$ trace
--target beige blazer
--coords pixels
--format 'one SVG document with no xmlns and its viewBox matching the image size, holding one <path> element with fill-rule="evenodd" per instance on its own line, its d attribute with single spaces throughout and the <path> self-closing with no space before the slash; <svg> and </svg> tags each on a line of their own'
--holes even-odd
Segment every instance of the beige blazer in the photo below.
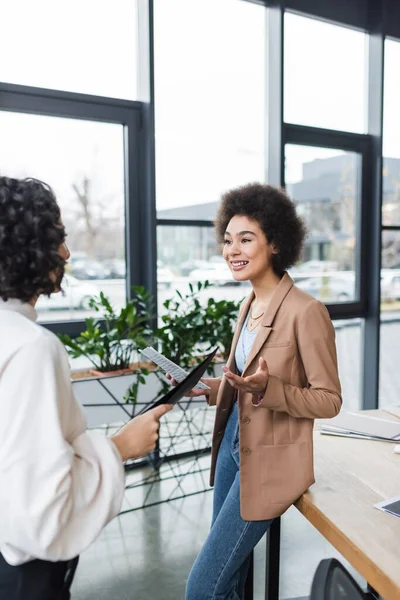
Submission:
<svg viewBox="0 0 400 600">
<path fill-rule="evenodd" d="M 289 275 L 285 274 L 274 292 L 245 365 L 243 376 L 250 375 L 256 371 L 259 357 L 263 356 L 267 363 L 270 374 L 266 392 L 259 406 L 253 406 L 256 400 L 251 393 L 238 392 L 240 456 L 240 497 L 241 515 L 244 520 L 263 520 L 279 516 L 314 483 L 313 458 L 313 419 L 318 418 L 329 418 L 337 415 L 341 407 L 341 389 L 338 374 L 334 329 L 326 307 L 320 302 L 296 287 Z M 222 378 L 211 380 L 209 403 L 217 405 L 212 447 L 212 458 L 210 482 L 213 486 L 216 462 L 219 448 L 234 399 L 234 390 L 226 379 Z M 227 365 L 235 373 L 235 351 L 242 326 L 254 296 L 253 292 L 242 303 Z"/>
</svg>

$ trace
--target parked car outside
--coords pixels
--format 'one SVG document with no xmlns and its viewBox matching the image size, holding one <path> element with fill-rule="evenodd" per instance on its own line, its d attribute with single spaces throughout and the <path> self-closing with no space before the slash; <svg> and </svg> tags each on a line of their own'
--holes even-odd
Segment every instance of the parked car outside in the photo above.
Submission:
<svg viewBox="0 0 400 600">
<path fill-rule="evenodd" d="M 126 263 L 124 259 L 115 258 L 105 261 L 104 266 L 106 273 L 106 278 L 111 279 L 126 279 Z"/>
<path fill-rule="evenodd" d="M 321 273 L 330 271 L 334 271 L 338 270 L 338 263 L 335 261 L 311 260 L 303 262 L 299 265 L 294 267 L 291 271 L 295 272 L 299 271 L 300 272 Z"/>
<path fill-rule="evenodd" d="M 354 273 L 350 272 L 344 272 L 341 274 L 305 278 L 295 282 L 296 287 L 306 292 L 312 296 L 324 302 L 346 302 L 353 301 L 355 297 L 355 280 Z"/>
<path fill-rule="evenodd" d="M 35 308 L 39 311 L 70 309 L 80 309 L 87 310 L 89 307 L 89 299 L 93 296 L 98 295 L 99 291 L 97 287 L 90 283 L 80 281 L 69 274 L 65 274 L 62 284 L 62 291 L 54 294 L 49 297 L 41 295 L 38 299 Z"/>
<path fill-rule="evenodd" d="M 203 282 L 207 280 L 212 283 L 218 286 L 231 285 L 240 285 L 240 282 L 236 282 L 233 278 L 232 274 L 228 266 L 225 262 L 221 262 L 209 263 L 207 267 L 196 269 L 190 272 L 188 277 L 192 281 L 199 281 Z"/>
<path fill-rule="evenodd" d="M 386 301 L 393 301 L 400 300 L 400 269 L 381 269 L 381 300 Z"/>
<path fill-rule="evenodd" d="M 171 287 L 172 283 L 176 278 L 173 272 L 169 267 L 161 266 L 157 266 L 157 280 L 159 289 L 163 288 L 168 289 Z"/>
<path fill-rule="evenodd" d="M 78 279 L 83 280 L 93 280 L 104 279 L 109 277 L 109 271 L 100 261 L 93 260 L 81 259 L 73 262 L 70 267 L 72 275 Z"/>
</svg>

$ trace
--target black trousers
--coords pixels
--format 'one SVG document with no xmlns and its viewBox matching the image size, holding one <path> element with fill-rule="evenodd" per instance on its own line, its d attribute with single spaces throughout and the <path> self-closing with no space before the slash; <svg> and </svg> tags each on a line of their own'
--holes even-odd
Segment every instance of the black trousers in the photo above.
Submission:
<svg viewBox="0 0 400 600">
<path fill-rule="evenodd" d="M 51 562 L 40 560 L 34 560 L 24 564 L 16 566 L 9 565 L 0 553 L 0 600 L 66 600 L 70 599 L 70 589 L 78 562 L 78 557 L 70 561 L 62 562 Z"/>
</svg>

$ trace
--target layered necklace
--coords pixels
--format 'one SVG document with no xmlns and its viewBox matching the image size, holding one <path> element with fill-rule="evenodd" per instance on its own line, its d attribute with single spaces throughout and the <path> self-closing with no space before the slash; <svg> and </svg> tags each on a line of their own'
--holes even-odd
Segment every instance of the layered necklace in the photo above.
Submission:
<svg viewBox="0 0 400 600">
<path fill-rule="evenodd" d="M 255 330 L 259 325 L 261 322 L 260 318 L 264 315 L 265 311 L 265 310 L 254 318 L 252 311 L 252 307 L 250 305 L 250 315 L 249 313 L 250 318 L 247 323 L 247 327 L 250 332 Z"/>
</svg>

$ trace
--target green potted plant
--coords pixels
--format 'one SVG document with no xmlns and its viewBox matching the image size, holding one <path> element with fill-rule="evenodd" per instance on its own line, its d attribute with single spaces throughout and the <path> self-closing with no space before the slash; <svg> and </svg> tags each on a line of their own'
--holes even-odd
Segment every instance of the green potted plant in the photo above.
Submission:
<svg viewBox="0 0 400 600">
<path fill-rule="evenodd" d="M 189 293 L 183 295 L 177 289 L 175 298 L 168 299 L 163 303 L 164 313 L 161 318 L 163 324 L 155 331 L 155 338 L 160 344 L 160 351 L 166 356 L 184 369 L 190 369 L 202 360 L 203 356 L 216 346 L 220 348 L 219 358 L 223 363 L 227 358 L 232 340 L 233 328 L 237 318 L 240 302 L 225 300 L 216 301 L 212 296 L 204 305 L 200 299 L 200 293 L 213 286 L 206 280 L 205 283 L 199 282 L 195 285 L 189 283 Z M 162 379 L 162 392 L 166 391 L 168 385 Z M 212 370 L 214 375 L 215 365 Z"/>
<path fill-rule="evenodd" d="M 92 297 L 89 301 L 89 307 L 98 313 L 98 317 L 85 319 L 86 328 L 80 335 L 73 339 L 66 334 L 59 334 L 60 339 L 66 347 L 68 353 L 72 358 L 85 357 L 94 365 L 89 374 L 99 377 L 110 375 L 115 375 L 132 372 L 132 363 L 137 360 L 139 349 L 145 345 L 152 332 L 149 326 L 150 314 L 152 302 L 150 295 L 143 287 L 137 286 L 133 288 L 133 296 L 120 311 L 116 311 L 109 300 L 102 291 L 98 297 Z M 125 400 L 129 402 L 136 402 L 139 385 L 145 382 L 145 378 L 150 371 L 137 365 L 133 372 L 136 376 L 136 380 L 126 394 Z"/>
</svg>

